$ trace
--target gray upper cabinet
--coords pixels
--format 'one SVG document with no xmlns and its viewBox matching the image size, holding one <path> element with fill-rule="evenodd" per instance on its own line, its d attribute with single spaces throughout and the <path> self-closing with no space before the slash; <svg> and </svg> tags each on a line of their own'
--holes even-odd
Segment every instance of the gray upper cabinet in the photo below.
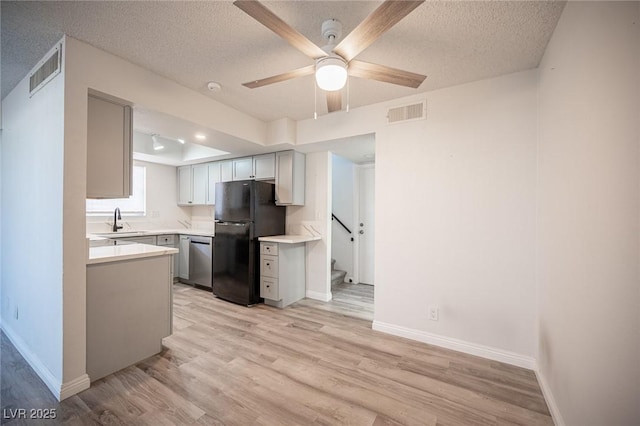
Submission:
<svg viewBox="0 0 640 426">
<path fill-rule="evenodd" d="M 260 155 L 253 157 L 253 179 L 258 180 L 270 180 L 275 179 L 275 153 L 268 154 Z"/>
<path fill-rule="evenodd" d="M 232 160 L 233 180 L 271 180 L 275 178 L 275 154 L 273 153 L 249 157 L 240 158 Z"/>
<path fill-rule="evenodd" d="M 129 102 L 91 91 L 88 96 L 87 147 L 87 198 L 126 198 L 132 195 L 132 109 Z"/>
<path fill-rule="evenodd" d="M 233 181 L 253 179 L 253 157 L 246 157 L 244 158 L 233 159 Z"/>
<path fill-rule="evenodd" d="M 215 205 L 215 195 L 216 183 L 221 182 L 221 163 L 219 162 L 207 163 L 208 171 L 208 187 L 206 203 L 208 205 Z"/>
<path fill-rule="evenodd" d="M 193 193 L 192 200 L 194 205 L 205 205 L 206 203 L 208 192 L 208 164 L 199 164 L 192 166 L 192 187 Z"/>
<path fill-rule="evenodd" d="M 276 188 L 276 205 L 304 205 L 305 177 L 305 155 L 291 150 L 254 156 L 186 166 L 177 167 L 177 177 L 178 205 L 214 205 L 216 185 L 219 182 L 227 182 L 235 180 L 275 180 Z"/>
<path fill-rule="evenodd" d="M 276 205 L 304 205 L 305 199 L 305 155 L 295 151 L 288 151 L 276 152 L 276 172 L 275 181 Z"/>
<path fill-rule="evenodd" d="M 233 180 L 233 160 L 226 160 L 220 162 L 220 182 L 229 182 Z"/>
<path fill-rule="evenodd" d="M 193 201 L 192 180 L 192 166 L 183 166 L 177 168 L 177 179 L 178 197 L 177 201 L 178 205 L 192 205 Z"/>
<path fill-rule="evenodd" d="M 208 184 L 208 164 L 198 164 L 191 166 L 182 166 L 177 168 L 178 205 L 204 205 L 207 203 L 209 182 Z"/>
</svg>

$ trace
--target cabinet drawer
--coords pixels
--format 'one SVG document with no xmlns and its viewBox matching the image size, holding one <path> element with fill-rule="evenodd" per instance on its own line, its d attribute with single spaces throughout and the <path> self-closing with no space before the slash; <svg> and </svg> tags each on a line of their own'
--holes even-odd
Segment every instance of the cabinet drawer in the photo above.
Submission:
<svg viewBox="0 0 640 426">
<path fill-rule="evenodd" d="M 262 277 L 260 279 L 260 297 L 271 300 L 278 301 L 282 299 L 279 295 L 279 291 L 278 280 L 274 278 Z"/>
<path fill-rule="evenodd" d="M 175 243 L 175 235 L 161 235 L 157 237 L 157 245 L 162 246 L 173 246 Z"/>
<path fill-rule="evenodd" d="M 278 245 L 277 243 L 265 242 L 261 242 L 261 246 L 260 254 L 264 255 L 268 255 L 277 256 L 278 254 Z"/>
<path fill-rule="evenodd" d="M 274 256 L 261 255 L 261 264 L 260 275 L 264 277 L 278 278 L 278 258 Z"/>
</svg>

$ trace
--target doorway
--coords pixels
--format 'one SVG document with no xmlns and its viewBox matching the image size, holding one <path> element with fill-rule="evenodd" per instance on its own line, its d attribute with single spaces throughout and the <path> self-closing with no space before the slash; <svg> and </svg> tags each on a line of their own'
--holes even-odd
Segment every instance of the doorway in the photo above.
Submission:
<svg viewBox="0 0 640 426">
<path fill-rule="evenodd" d="M 374 268 L 373 257 L 375 236 L 374 231 L 374 163 L 357 164 L 350 160 L 335 154 L 332 157 L 332 182 L 331 267 L 332 280 L 331 285 L 332 300 L 320 308 L 338 312 L 344 315 L 370 320 L 374 318 L 374 292 L 372 284 L 374 284 Z"/>
</svg>

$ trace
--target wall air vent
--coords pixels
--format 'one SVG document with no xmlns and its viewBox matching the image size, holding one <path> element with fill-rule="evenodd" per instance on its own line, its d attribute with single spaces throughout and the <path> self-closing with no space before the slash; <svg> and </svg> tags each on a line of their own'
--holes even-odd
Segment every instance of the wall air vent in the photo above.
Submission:
<svg viewBox="0 0 640 426">
<path fill-rule="evenodd" d="M 405 105 L 389 108 L 387 114 L 388 124 L 419 120 L 423 120 L 426 119 L 426 100 L 417 103 Z"/>
<path fill-rule="evenodd" d="M 61 67 L 61 45 L 58 45 L 53 51 L 49 57 L 42 60 L 37 66 L 36 70 L 31 73 L 29 77 L 29 95 L 32 96 L 36 92 L 43 87 L 57 75 L 60 73 Z"/>
</svg>

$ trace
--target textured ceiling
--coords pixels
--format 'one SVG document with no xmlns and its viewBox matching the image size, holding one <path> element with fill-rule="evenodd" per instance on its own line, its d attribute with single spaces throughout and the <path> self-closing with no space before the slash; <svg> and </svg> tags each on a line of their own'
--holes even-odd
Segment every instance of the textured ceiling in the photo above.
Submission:
<svg viewBox="0 0 640 426">
<path fill-rule="evenodd" d="M 167 2 L 140 1 L 122 2 L 91 1 L 87 2 L 1 2 L 2 98 L 18 83 L 64 33 L 107 51 L 207 95 L 221 102 L 265 121 L 288 117 L 298 120 L 312 117 L 314 110 L 314 84 L 312 75 L 255 89 L 247 89 L 240 84 L 312 64 L 311 60 L 227 1 Z M 360 54 L 358 59 L 427 75 L 426 81 L 417 89 L 405 88 L 386 83 L 352 78 L 350 82 L 350 107 L 357 107 L 418 93 L 537 67 L 564 6 L 564 2 L 548 1 L 427 1 Z M 324 45 L 319 29 L 324 19 L 335 18 L 342 22 L 345 36 L 381 3 L 366 1 L 265 1 L 266 6 L 316 44 Z M 220 82 L 224 89 L 217 93 L 207 92 L 206 83 L 212 80 Z M 324 98 L 320 93 L 317 104 L 319 114 L 327 113 Z"/>
</svg>

